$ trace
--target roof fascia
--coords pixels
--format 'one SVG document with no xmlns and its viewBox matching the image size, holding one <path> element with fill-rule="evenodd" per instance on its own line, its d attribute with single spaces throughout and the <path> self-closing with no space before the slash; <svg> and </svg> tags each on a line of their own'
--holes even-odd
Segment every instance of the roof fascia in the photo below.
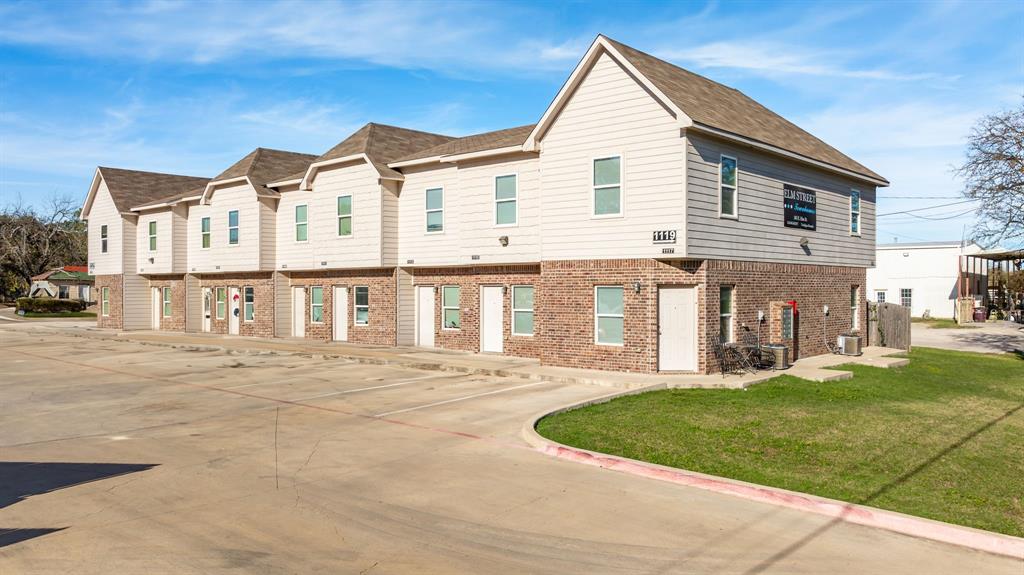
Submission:
<svg viewBox="0 0 1024 575">
<path fill-rule="evenodd" d="M 387 164 L 389 168 L 401 168 L 440 162 L 442 161 L 443 156 L 437 155 L 438 156 L 433 156 L 421 158 L 395 162 Z"/>
<path fill-rule="evenodd" d="M 209 182 L 206 186 L 203 193 L 200 198 L 200 203 L 208 205 L 210 202 L 210 197 L 212 196 L 212 192 L 215 187 L 238 182 L 247 182 L 251 188 L 255 189 L 248 176 L 241 176 L 239 177 L 231 178 L 223 180 Z"/>
<path fill-rule="evenodd" d="M 157 204 L 137 206 L 130 209 L 133 212 L 139 212 L 163 208 L 172 207 L 181 203 L 185 203 L 185 202 L 201 200 L 202 196 L 198 195 L 196 196 L 190 196 L 176 199 L 176 200 L 168 202 L 164 202 Z"/>
<path fill-rule="evenodd" d="M 87 220 L 90 211 L 95 198 L 102 175 L 99 168 L 97 167 L 84 203 L 83 204 L 80 213 L 80 219 Z"/>
<path fill-rule="evenodd" d="M 386 179 L 394 179 L 380 173 L 366 153 L 358 153 L 313 163 L 308 167 L 306 173 L 300 182 L 299 190 L 310 190 L 313 180 L 320 169 L 333 165 L 355 161 L 364 161 L 376 170 L 380 177 Z"/>
<path fill-rule="evenodd" d="M 459 154 L 446 155 L 441 157 L 441 162 L 456 162 L 509 154 L 523 151 L 522 145 L 516 145 Z"/>
<path fill-rule="evenodd" d="M 270 188 L 277 188 L 286 186 L 290 185 L 301 184 L 303 178 L 298 178 L 294 179 L 277 182 L 269 183 L 264 186 Z"/>
<path fill-rule="evenodd" d="M 693 124 L 692 119 L 688 116 L 602 36 L 599 35 L 594 41 L 562 87 L 522 146 L 523 151 L 539 151 L 540 141 L 561 110 L 569 101 L 594 63 L 602 53 L 607 53 L 629 72 L 636 79 L 667 109 L 675 116 L 680 128 L 684 129 Z"/>
</svg>

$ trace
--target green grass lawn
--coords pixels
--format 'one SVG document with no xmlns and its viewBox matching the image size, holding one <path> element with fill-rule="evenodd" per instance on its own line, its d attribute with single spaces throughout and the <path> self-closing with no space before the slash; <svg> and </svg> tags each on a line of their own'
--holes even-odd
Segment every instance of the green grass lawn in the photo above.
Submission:
<svg viewBox="0 0 1024 575">
<path fill-rule="evenodd" d="M 924 324 L 928 327 L 934 329 L 974 329 L 980 326 L 971 324 L 958 324 L 954 319 L 936 318 L 911 318 L 912 323 L 919 323 Z"/>
<path fill-rule="evenodd" d="M 1024 536 L 1024 356 L 1010 354 L 998 356 L 916 347 L 908 367 L 888 370 L 863 366 L 843 366 L 856 375 L 851 380 L 819 384 L 785 375 L 745 390 L 667 390 L 626 397 L 545 418 L 538 423 L 538 433 L 560 443 L 694 471 L 793 490 L 1018 536 Z"/>
<path fill-rule="evenodd" d="M 32 318 L 96 318 L 96 312 L 26 312 L 23 317 L 31 319 Z"/>
</svg>

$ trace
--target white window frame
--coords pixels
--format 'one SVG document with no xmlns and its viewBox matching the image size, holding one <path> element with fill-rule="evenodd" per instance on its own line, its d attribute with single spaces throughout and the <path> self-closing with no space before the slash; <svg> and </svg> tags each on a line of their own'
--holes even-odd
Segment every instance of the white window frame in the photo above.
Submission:
<svg viewBox="0 0 1024 575">
<path fill-rule="evenodd" d="M 324 324 L 324 286 L 310 286 L 310 322 L 313 324 Z M 321 303 L 316 305 L 313 295 L 315 290 L 319 290 L 321 295 Z M 321 312 L 319 321 L 315 319 L 315 315 L 314 311 L 318 306 Z"/>
<path fill-rule="evenodd" d="M 100 226 L 100 235 L 101 249 L 101 253 L 108 253 L 108 226 L 105 224 Z"/>
<path fill-rule="evenodd" d="M 494 183 L 493 187 L 494 193 L 494 217 L 493 222 L 495 228 L 504 228 L 517 227 L 519 222 L 519 202 L 519 175 L 517 171 L 512 173 L 499 174 L 494 177 Z M 497 194 L 497 188 L 498 178 L 514 177 L 515 186 L 515 194 L 513 198 L 509 199 L 498 199 Z M 513 202 L 515 206 L 515 222 L 502 224 L 498 222 L 498 209 L 501 203 Z"/>
<path fill-rule="evenodd" d="M 863 200 L 861 193 L 858 189 L 851 189 L 851 193 L 849 199 L 849 231 L 851 236 L 861 236 L 861 231 L 863 224 L 860 205 Z M 857 210 L 854 210 L 853 205 L 853 200 L 855 194 L 859 202 Z M 854 215 L 856 215 L 857 223 L 857 229 L 853 230 L 853 223 Z"/>
<path fill-rule="evenodd" d="M 156 220 L 151 220 L 147 222 L 148 242 L 148 251 L 153 252 L 157 251 L 158 244 L 157 235 L 157 230 L 158 228 Z"/>
<path fill-rule="evenodd" d="M 236 209 L 232 210 L 228 210 L 227 217 L 228 226 L 227 229 L 227 242 L 229 246 L 236 246 L 240 245 L 240 211 Z M 236 213 L 236 225 L 231 227 L 231 213 Z M 231 231 L 235 229 L 237 239 L 233 244 L 231 241 Z"/>
<path fill-rule="evenodd" d="M 876 303 L 886 303 L 887 290 L 875 290 Z"/>
<path fill-rule="evenodd" d="M 70 286 L 66 285 L 58 285 L 58 299 L 70 299 Z M 62 297 L 61 293 L 65 294 Z"/>
<path fill-rule="evenodd" d="M 860 319 L 859 315 L 860 307 L 860 301 L 859 297 L 860 293 L 860 286 L 851 286 L 851 299 L 853 300 L 851 304 L 851 312 L 852 316 L 851 321 L 851 331 L 856 331 L 860 329 Z"/>
<path fill-rule="evenodd" d="M 226 287 L 215 287 L 215 319 L 222 320 L 226 319 L 227 315 L 228 302 L 227 289 Z M 221 302 L 223 304 L 223 308 L 220 307 Z M 221 299 L 221 295 L 223 295 L 223 301 Z"/>
<path fill-rule="evenodd" d="M 242 299 L 243 303 L 242 310 L 242 318 L 244 323 L 251 323 L 255 322 L 255 291 L 253 286 L 243 286 L 242 291 Z M 251 305 L 252 313 L 252 319 L 246 319 L 247 314 L 245 309 Z M 246 295 L 250 290 L 253 295 L 253 301 L 251 302 L 246 301 Z"/>
<path fill-rule="evenodd" d="M 424 230 L 426 235 L 435 235 L 445 233 L 446 224 L 445 219 L 446 195 L 446 191 L 444 186 L 437 186 L 435 187 L 430 187 L 425 189 L 424 202 Z M 432 191 L 433 190 L 441 190 L 442 198 L 442 207 L 440 208 L 427 209 L 427 192 Z M 433 231 L 429 231 L 429 225 L 428 214 L 436 212 L 441 212 L 441 230 Z"/>
<path fill-rule="evenodd" d="M 110 287 L 101 287 L 101 317 L 110 317 Z"/>
<path fill-rule="evenodd" d="M 352 194 L 344 194 L 337 196 L 335 203 L 337 218 L 337 237 L 342 238 L 351 238 L 354 234 L 354 219 L 353 215 L 354 211 L 354 200 Z M 344 215 L 337 213 L 340 211 L 339 200 L 346 197 L 349 198 L 349 215 Z M 348 234 L 341 234 L 341 220 L 347 217 L 350 221 L 350 229 Z"/>
<path fill-rule="evenodd" d="M 625 213 L 625 183 L 624 185 L 625 163 L 624 154 L 620 153 L 609 154 L 591 157 L 590 162 L 589 180 L 590 188 L 590 215 L 591 219 L 612 219 L 624 217 Z M 618 184 L 620 197 L 618 213 L 600 214 L 596 214 L 596 194 L 597 190 L 617 186 L 612 184 L 594 185 L 594 179 L 596 168 L 596 162 L 599 160 L 611 159 L 618 158 L 620 171 Z"/>
<path fill-rule="evenodd" d="M 512 311 L 511 324 L 511 335 L 519 337 L 534 337 L 535 323 L 536 290 L 534 285 L 521 284 L 523 285 L 513 285 L 510 290 L 511 296 L 510 307 Z M 515 308 L 515 293 L 517 289 L 528 288 L 533 290 L 534 296 L 534 300 L 533 307 L 529 308 Z M 534 321 L 533 324 L 534 330 L 529 333 L 516 332 L 516 322 L 515 320 L 517 312 L 529 312 Z"/>
<path fill-rule="evenodd" d="M 721 153 L 718 168 L 718 187 L 717 192 L 719 217 L 727 219 L 738 219 L 739 209 L 738 195 L 739 179 L 739 167 L 738 158 Z M 735 165 L 736 179 L 735 185 L 725 185 L 722 180 L 723 162 L 724 159 L 729 159 L 733 161 Z M 723 213 L 722 194 L 723 187 L 727 187 L 732 188 L 733 194 L 733 203 L 734 213 Z"/>
<path fill-rule="evenodd" d="M 201 237 L 200 250 L 209 250 L 212 246 L 212 220 L 210 216 L 205 216 L 200 219 L 200 227 Z M 207 224 L 207 230 L 203 231 L 203 224 Z"/>
<path fill-rule="evenodd" d="M 441 285 L 441 316 L 442 330 L 447 331 L 461 331 L 461 321 L 462 317 L 461 310 L 461 286 L 456 284 Z M 445 306 L 445 288 L 458 288 L 458 296 L 455 306 Z M 446 310 L 455 310 L 459 312 L 459 327 L 448 327 L 445 320 L 446 314 Z"/>
<path fill-rule="evenodd" d="M 161 287 L 162 303 L 162 318 L 168 318 L 172 317 L 173 308 L 171 299 L 172 295 L 171 287 L 167 286 Z"/>
<path fill-rule="evenodd" d="M 309 229 L 308 225 L 309 219 L 309 207 L 308 203 L 295 205 L 294 233 L 293 237 L 294 243 L 308 243 L 309 239 Z M 298 239 L 300 225 L 305 227 L 306 239 L 302 241 Z M 305 208 L 305 218 L 302 222 L 298 221 L 298 212 L 300 207 Z"/>
<path fill-rule="evenodd" d="M 736 289 L 734 285 L 720 285 L 719 290 L 720 301 L 719 312 L 720 325 L 719 336 L 721 339 L 722 325 L 728 325 L 728 337 L 721 343 L 733 343 L 735 340 L 735 319 Z M 730 291 L 730 310 L 726 313 L 722 313 L 721 308 L 721 294 L 724 289 Z"/>
<path fill-rule="evenodd" d="M 625 309 L 626 289 L 624 285 L 595 285 L 593 289 L 593 299 L 594 331 L 593 336 L 595 345 L 615 347 L 624 347 L 625 341 Z M 614 288 L 622 290 L 623 304 L 623 314 L 600 314 L 598 311 L 598 290 L 601 288 Z M 623 321 L 623 343 L 617 343 L 601 342 L 599 339 L 599 318 L 621 318 Z"/>
<path fill-rule="evenodd" d="M 900 288 L 900 305 L 909 309 L 912 309 L 913 293 L 913 288 Z M 911 305 L 904 305 L 904 300 L 909 300 Z M 904 292 L 908 292 L 909 295 L 904 296 Z"/>
<path fill-rule="evenodd" d="M 352 297 L 353 301 L 353 325 L 358 326 L 365 326 L 369 325 L 370 312 L 369 299 L 369 286 L 353 286 L 353 293 Z M 358 296 L 359 290 L 365 290 L 367 296 L 366 303 L 362 305 L 358 304 Z M 366 320 L 360 322 L 358 313 L 360 309 L 366 309 Z"/>
</svg>

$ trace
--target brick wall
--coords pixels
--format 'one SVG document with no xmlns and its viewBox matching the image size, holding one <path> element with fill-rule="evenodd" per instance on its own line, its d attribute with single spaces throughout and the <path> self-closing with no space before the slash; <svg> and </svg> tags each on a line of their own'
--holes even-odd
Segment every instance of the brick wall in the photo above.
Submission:
<svg viewBox="0 0 1024 575">
<path fill-rule="evenodd" d="M 246 274 L 204 275 L 199 276 L 200 290 L 192 296 L 193 305 L 202 306 L 202 288 L 212 288 L 211 333 L 227 334 L 229 330 L 229 319 L 232 312 L 232 304 L 229 291 L 227 293 L 227 302 L 224 319 L 218 319 L 216 307 L 216 287 L 235 288 L 239 290 L 239 335 L 274 338 L 274 285 L 271 273 L 244 273 Z M 255 296 L 254 321 L 244 321 L 244 287 L 253 287 Z"/>
<path fill-rule="evenodd" d="M 95 275 L 95 298 L 97 302 L 97 327 L 111 329 L 123 329 L 123 305 L 123 279 L 121 274 L 115 275 Z M 103 317 L 102 312 L 102 291 L 104 287 L 109 288 L 109 316 Z"/>
<path fill-rule="evenodd" d="M 480 331 L 480 311 L 481 285 L 500 285 L 509 288 L 503 295 L 503 355 L 540 358 L 543 326 L 539 318 L 541 286 L 540 267 L 536 265 L 509 265 L 504 266 L 479 266 L 463 268 L 421 268 L 413 270 L 413 284 L 418 285 L 432 285 L 437 287 L 435 295 L 435 345 L 440 348 L 479 352 L 481 348 Z M 534 286 L 534 336 L 512 335 L 511 285 L 530 285 Z M 441 322 L 442 312 L 442 286 L 460 286 L 460 330 L 442 329 Z"/>
<path fill-rule="evenodd" d="M 152 289 L 161 289 L 160 330 L 175 331 L 185 331 L 186 295 L 185 283 L 183 276 L 149 276 L 150 290 L 150 297 L 152 298 Z M 164 317 L 162 307 L 163 287 L 171 287 L 171 317 Z M 201 301 L 197 299 L 194 305 L 201 305 Z"/>
<path fill-rule="evenodd" d="M 290 286 L 303 286 L 307 287 L 305 310 L 305 336 L 312 339 L 333 340 L 334 314 L 334 286 L 348 287 L 347 341 L 351 342 L 394 346 L 397 341 L 397 305 L 395 269 L 390 267 L 381 269 L 331 270 L 291 273 Z M 355 286 L 367 286 L 369 298 L 369 316 L 368 325 L 354 325 Z M 323 322 L 314 324 L 311 320 L 312 300 L 309 287 L 323 286 Z"/>
</svg>

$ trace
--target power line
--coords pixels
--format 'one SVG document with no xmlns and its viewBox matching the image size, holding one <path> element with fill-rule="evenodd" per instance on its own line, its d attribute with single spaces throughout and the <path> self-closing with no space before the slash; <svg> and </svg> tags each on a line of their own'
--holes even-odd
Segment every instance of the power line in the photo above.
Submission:
<svg viewBox="0 0 1024 575">
<path fill-rule="evenodd" d="M 969 199 L 956 202 L 954 202 L 932 206 L 901 211 L 897 212 L 892 212 L 884 214 L 880 214 L 875 217 L 882 217 L 908 213 L 927 210 L 956 205 L 977 201 L 973 199 Z"/>
<path fill-rule="evenodd" d="M 959 213 L 934 217 L 922 216 L 914 214 L 905 214 L 911 217 L 917 219 L 892 221 L 887 221 L 887 225 L 899 225 L 911 223 L 918 223 L 918 220 L 940 221 L 954 219 L 965 216 L 974 212 L 974 208 Z"/>
</svg>

